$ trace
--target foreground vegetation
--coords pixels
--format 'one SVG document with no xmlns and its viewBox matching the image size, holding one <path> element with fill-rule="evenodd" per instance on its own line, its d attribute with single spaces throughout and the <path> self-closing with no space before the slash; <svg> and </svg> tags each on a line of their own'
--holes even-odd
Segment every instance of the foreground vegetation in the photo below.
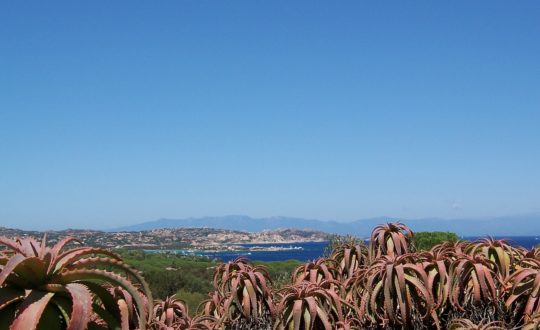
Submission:
<svg viewBox="0 0 540 330">
<path fill-rule="evenodd" d="M 291 261 L 280 264 L 254 265 L 241 258 L 224 264 L 195 258 L 179 258 L 169 255 L 148 256 L 140 252 L 124 252 L 120 255 L 103 249 L 70 245 L 76 240 L 68 238 L 48 247 L 45 238 L 40 242 L 30 238 L 11 240 L 0 237 L 0 243 L 6 248 L 0 252 L 0 329 L 233 329 L 506 329 L 512 328 L 537 329 L 540 319 L 540 251 L 512 247 L 503 240 L 485 239 L 473 242 L 458 241 L 451 234 L 441 233 L 437 237 L 447 240 L 432 246 L 434 235 L 414 235 L 405 225 L 394 223 L 377 226 L 373 231 L 369 244 L 353 238 L 335 240 L 326 257 L 302 264 Z M 205 301 L 194 311 L 187 308 L 183 295 L 198 294 L 206 290 L 210 291 Z M 160 299 L 153 301 L 152 290 Z"/>
<path fill-rule="evenodd" d="M 141 250 L 122 250 L 118 252 L 126 263 L 133 266 L 142 272 L 146 281 L 149 285 L 154 297 L 162 299 L 175 294 L 180 297 L 190 306 L 197 306 L 207 298 L 207 293 L 213 290 L 212 279 L 215 270 L 219 264 L 219 261 L 199 256 L 188 256 L 172 253 L 146 253 Z M 288 283 L 292 272 L 301 262 L 296 260 L 288 260 L 286 261 L 275 261 L 271 262 L 253 261 L 254 264 L 264 266 L 273 280 L 273 287 L 278 288 Z M 189 313 L 194 314 L 195 310 L 191 309 Z"/>
</svg>

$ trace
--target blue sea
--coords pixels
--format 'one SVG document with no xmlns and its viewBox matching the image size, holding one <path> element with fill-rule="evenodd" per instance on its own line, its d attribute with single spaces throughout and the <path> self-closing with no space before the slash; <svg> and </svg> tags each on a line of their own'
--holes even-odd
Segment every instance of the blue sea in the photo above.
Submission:
<svg viewBox="0 0 540 330">
<path fill-rule="evenodd" d="M 169 252 L 175 252 L 181 254 L 204 256 L 214 259 L 222 260 L 226 262 L 234 259 L 238 257 L 243 256 L 253 261 L 282 261 L 292 259 L 302 261 L 306 261 L 315 259 L 323 255 L 328 244 L 326 240 L 325 242 L 284 243 L 254 244 L 240 244 L 248 248 L 253 246 L 262 247 L 293 248 L 288 250 L 278 251 L 217 251 L 219 252 L 207 251 L 177 250 L 169 250 Z M 505 239 L 511 244 L 515 246 L 521 246 L 527 248 L 531 248 L 540 243 L 540 237 L 528 236 L 514 237 L 494 237 L 497 239 Z M 464 237 L 461 239 L 472 240 L 480 238 L 476 236 L 474 237 Z M 163 250 L 154 250 L 149 252 L 166 252 Z"/>
</svg>

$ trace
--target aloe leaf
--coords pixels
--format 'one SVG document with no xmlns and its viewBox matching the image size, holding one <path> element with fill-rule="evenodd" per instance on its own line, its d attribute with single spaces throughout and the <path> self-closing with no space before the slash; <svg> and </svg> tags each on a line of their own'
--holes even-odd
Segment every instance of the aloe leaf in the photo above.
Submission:
<svg viewBox="0 0 540 330">
<path fill-rule="evenodd" d="M 303 301 L 300 299 L 294 301 L 293 310 L 292 309 L 293 318 L 294 330 L 300 330 L 301 320 L 302 317 Z"/>
<path fill-rule="evenodd" d="M 37 291 L 33 290 L 25 299 L 23 303 L 19 307 L 16 312 L 17 318 L 13 322 L 11 326 L 10 330 L 32 330 L 36 329 L 43 312 L 47 305 L 54 295 L 54 293 Z"/>
<path fill-rule="evenodd" d="M 71 283 L 66 285 L 67 291 L 71 294 L 73 303 L 72 307 L 71 318 L 68 325 L 67 330 L 74 330 L 85 329 L 89 321 L 92 310 L 92 296 L 90 292 L 87 287 L 82 284 L 75 283 Z"/>
<path fill-rule="evenodd" d="M 6 237 L 2 236 L 1 238 L 0 236 L 0 245 L 3 245 L 7 247 L 16 253 L 24 254 L 22 249 L 21 248 L 20 244 L 19 244 L 13 240 L 10 239 Z"/>
<path fill-rule="evenodd" d="M 139 325 L 142 330 L 146 330 L 146 323 L 150 321 L 150 316 L 147 320 L 147 316 L 151 315 L 152 312 L 149 308 L 149 313 L 147 313 L 145 304 L 136 288 L 126 279 L 114 273 L 102 270 L 88 270 L 82 269 L 80 270 L 67 271 L 63 273 L 59 279 L 60 282 L 67 283 L 74 282 L 80 280 L 84 281 L 93 280 L 101 281 L 114 284 L 124 288 L 134 299 L 136 303 L 139 314 Z"/>
<path fill-rule="evenodd" d="M 15 268 L 25 260 L 26 260 L 26 257 L 20 254 L 13 255 L 10 259 L 2 269 L 0 273 L 0 286 L 2 286 L 8 277 L 15 269 Z"/>
</svg>

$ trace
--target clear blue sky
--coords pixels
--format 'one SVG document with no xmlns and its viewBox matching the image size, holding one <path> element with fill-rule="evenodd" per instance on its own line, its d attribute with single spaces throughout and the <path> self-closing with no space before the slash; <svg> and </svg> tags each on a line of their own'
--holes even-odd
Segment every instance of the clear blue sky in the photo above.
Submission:
<svg viewBox="0 0 540 330">
<path fill-rule="evenodd" d="M 210 215 L 243 214 L 254 216 L 284 215 L 324 219 L 347 220 L 376 216 L 464 218 L 540 212 L 540 1 L 327 1 L 7 1 L 0 3 L 0 225 L 26 228 L 109 227 L 165 217 L 174 218 Z"/>
</svg>

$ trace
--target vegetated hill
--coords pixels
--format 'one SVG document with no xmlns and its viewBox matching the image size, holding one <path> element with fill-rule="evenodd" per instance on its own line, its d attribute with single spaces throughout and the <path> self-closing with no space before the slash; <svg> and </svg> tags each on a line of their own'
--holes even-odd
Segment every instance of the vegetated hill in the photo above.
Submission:
<svg viewBox="0 0 540 330">
<path fill-rule="evenodd" d="M 121 231 L 109 232 L 90 230 L 74 230 L 70 229 L 59 231 L 47 231 L 48 242 L 55 242 L 64 237 L 70 236 L 75 237 L 84 244 L 92 246 L 107 247 L 142 248 L 159 248 L 215 246 L 238 243 L 272 243 L 318 241 L 323 241 L 329 239 L 329 235 L 320 231 L 306 230 L 280 229 L 268 231 L 252 232 L 207 228 L 166 228 L 141 231 Z M 10 238 L 30 236 L 40 240 L 46 232 L 34 231 L 29 231 L 0 227 L 0 235 Z"/>
<path fill-rule="evenodd" d="M 316 220 L 286 217 L 254 218 L 242 215 L 230 215 L 226 216 L 179 219 L 161 219 L 130 226 L 121 227 L 112 229 L 112 231 L 133 231 L 148 230 L 160 228 L 176 228 L 199 227 L 217 228 L 231 230 L 242 230 L 252 232 L 256 232 L 266 230 L 271 230 L 283 228 L 304 229 L 309 229 L 332 233 L 336 226 L 341 225 L 339 222 L 327 222 Z"/>
<path fill-rule="evenodd" d="M 204 227 L 255 232 L 280 228 L 309 229 L 328 233 L 343 234 L 350 234 L 365 237 L 369 236 L 372 230 L 376 225 L 387 222 L 401 221 L 407 225 L 415 231 L 450 231 L 462 236 L 529 236 L 540 235 L 540 213 L 525 215 L 486 218 L 452 219 L 427 218 L 423 219 L 405 219 L 382 217 L 358 220 L 350 222 L 325 221 L 309 219 L 286 217 L 252 218 L 248 216 L 236 215 L 180 219 L 162 219 L 114 229 L 124 231 L 137 231 L 164 228 Z"/>
</svg>

